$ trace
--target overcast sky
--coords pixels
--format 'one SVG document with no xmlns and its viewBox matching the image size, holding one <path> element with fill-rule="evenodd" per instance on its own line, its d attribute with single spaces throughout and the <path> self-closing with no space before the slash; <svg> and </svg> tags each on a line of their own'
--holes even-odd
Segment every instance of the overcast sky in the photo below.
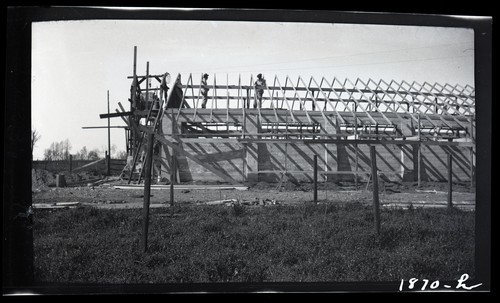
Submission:
<svg viewBox="0 0 500 303">
<path fill-rule="evenodd" d="M 108 120 L 99 118 L 99 114 L 107 112 L 107 90 L 110 91 L 111 113 L 120 101 L 127 109 L 131 80 L 126 78 L 133 72 L 133 47 L 138 46 L 138 74 L 146 74 L 146 61 L 150 61 L 150 74 L 162 74 L 167 71 L 174 76 L 180 72 L 185 80 L 191 72 L 196 80 L 203 73 L 216 74 L 224 85 L 227 76 L 234 85 L 240 73 L 243 83 L 248 83 L 251 76 L 262 72 L 267 79 L 273 79 L 276 74 L 282 80 L 287 74 L 293 79 L 315 77 L 361 79 L 434 82 L 474 86 L 474 54 L 473 31 L 469 29 L 428 27 L 372 25 L 207 21 L 65 21 L 33 23 L 32 48 L 32 125 L 42 136 L 34 151 L 34 159 L 42 159 L 44 150 L 53 142 L 69 139 L 73 147 L 71 152 L 76 153 L 84 146 L 90 149 L 107 147 L 107 131 L 103 129 L 83 130 L 83 126 L 106 126 Z M 111 143 L 125 151 L 125 137 L 123 129 L 111 129 Z M 120 118 L 112 118 L 111 125 L 125 125 Z"/>
</svg>

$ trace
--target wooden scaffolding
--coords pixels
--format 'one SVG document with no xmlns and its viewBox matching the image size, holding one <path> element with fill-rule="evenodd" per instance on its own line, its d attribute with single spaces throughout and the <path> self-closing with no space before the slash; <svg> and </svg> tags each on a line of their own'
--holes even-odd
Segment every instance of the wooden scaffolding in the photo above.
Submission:
<svg viewBox="0 0 500 303">
<path fill-rule="evenodd" d="M 166 91 L 162 85 L 164 75 L 150 75 L 148 61 L 145 75 L 137 75 L 137 50 L 134 48 L 134 64 L 130 94 L 128 112 L 120 102 L 116 113 L 100 117 L 120 117 L 128 124 L 127 145 L 129 160 L 123 177 L 140 182 L 144 164 L 148 154 L 153 153 L 153 173 L 159 180 L 165 178 L 172 182 L 188 180 L 182 162 L 197 166 L 224 182 L 258 181 L 261 174 L 307 174 L 311 169 L 297 169 L 300 165 L 294 164 L 292 169 L 287 168 L 286 161 L 294 162 L 288 155 L 291 144 L 309 146 L 312 153 L 325 153 L 321 160 L 325 168 L 322 175 L 354 175 L 357 181 L 358 175 L 369 174 L 369 169 L 363 168 L 363 153 L 360 146 L 396 146 L 401 149 L 401 159 L 407 154 L 412 157 L 414 179 L 421 180 L 422 165 L 430 167 L 431 160 L 422 160 L 424 147 L 428 147 L 431 156 L 433 146 L 443 148 L 446 153 L 455 153 L 454 148 L 460 148 L 460 158 L 465 148 L 469 153 L 461 166 L 467 173 L 472 184 L 474 178 L 475 136 L 475 92 L 473 86 L 397 81 L 351 79 L 301 78 L 293 79 L 289 76 L 268 78 L 262 97 L 261 106 L 253 107 L 258 104 L 254 76 L 231 78 L 213 74 L 204 85 L 202 75 L 189 74 L 184 84 L 179 73 Z M 261 164 L 257 158 L 263 154 L 261 144 L 281 144 L 280 151 L 286 157 L 269 161 L 272 165 Z M 236 158 L 241 159 L 241 178 L 225 169 L 219 162 Z M 355 163 L 354 168 L 342 168 L 341 153 L 347 153 L 347 160 Z M 208 89 L 206 108 L 201 106 L 204 98 L 202 89 Z M 210 144 L 212 151 L 193 146 L 197 144 Z M 439 168 L 427 170 L 429 174 L 439 175 Z M 225 149 L 216 147 L 224 144 L 238 146 Z M 329 156 L 331 148 L 335 148 L 337 154 Z M 336 160 L 336 170 L 328 166 Z M 400 159 L 402 169 L 407 165 Z M 400 173 L 398 168 L 393 173 Z"/>
</svg>

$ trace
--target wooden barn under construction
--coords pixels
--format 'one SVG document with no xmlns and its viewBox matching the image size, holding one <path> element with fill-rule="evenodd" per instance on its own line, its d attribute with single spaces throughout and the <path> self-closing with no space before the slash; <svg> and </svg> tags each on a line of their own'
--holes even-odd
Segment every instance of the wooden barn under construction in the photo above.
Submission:
<svg viewBox="0 0 500 303">
<path fill-rule="evenodd" d="M 399 182 L 446 181 L 449 156 L 452 160 L 452 181 L 473 184 L 475 168 L 475 89 L 470 86 L 371 79 L 347 79 L 267 77 L 261 104 L 255 108 L 256 92 L 254 76 L 229 81 L 228 75 L 209 75 L 207 83 L 203 82 L 202 75 L 189 74 L 185 80 L 178 75 L 169 81 L 170 75 L 149 75 L 149 62 L 144 75 L 137 75 L 137 52 L 135 48 L 133 74 L 129 77 L 132 81 L 128 111 L 121 103 L 116 113 L 100 117 L 119 116 L 127 123 L 127 150 L 130 157 L 121 177 L 140 182 L 148 155 L 152 154 L 152 173 L 156 182 L 189 182 L 193 181 L 237 183 L 266 181 L 279 182 L 286 178 L 302 182 L 312 182 L 315 159 L 321 181 L 349 180 L 355 182 L 366 182 L 371 177 L 369 147 L 375 145 L 379 174 L 382 179 Z M 202 89 L 208 90 L 206 107 L 202 106 L 204 96 Z"/>
</svg>

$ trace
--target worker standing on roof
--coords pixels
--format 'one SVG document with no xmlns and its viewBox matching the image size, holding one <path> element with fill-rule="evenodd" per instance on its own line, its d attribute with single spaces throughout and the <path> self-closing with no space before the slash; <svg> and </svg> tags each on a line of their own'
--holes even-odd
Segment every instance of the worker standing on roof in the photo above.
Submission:
<svg viewBox="0 0 500 303">
<path fill-rule="evenodd" d="M 207 80 L 209 76 L 209 75 L 205 73 L 202 78 L 201 83 L 201 93 L 203 97 L 202 108 L 206 108 L 206 106 L 208 98 L 208 93 L 209 89 L 207 84 Z"/>
<path fill-rule="evenodd" d="M 165 105 L 165 108 L 178 108 L 185 107 L 185 104 L 183 104 L 183 93 L 182 88 L 181 75 L 179 74 L 173 86 L 170 98 L 169 103 Z"/>
<path fill-rule="evenodd" d="M 163 97 L 166 104 L 167 99 L 167 95 L 169 88 L 167 84 L 170 82 L 170 74 L 167 72 L 163 75 L 162 80 L 160 86 L 160 96 L 164 96 Z"/>
<path fill-rule="evenodd" d="M 257 103 L 258 105 L 258 107 L 261 108 L 262 104 L 262 98 L 264 90 L 264 89 L 266 86 L 266 82 L 264 78 L 263 79 L 262 74 L 259 73 L 257 76 L 257 79 L 255 83 L 255 98 L 257 99 L 254 99 L 254 108 L 257 108 Z"/>
</svg>

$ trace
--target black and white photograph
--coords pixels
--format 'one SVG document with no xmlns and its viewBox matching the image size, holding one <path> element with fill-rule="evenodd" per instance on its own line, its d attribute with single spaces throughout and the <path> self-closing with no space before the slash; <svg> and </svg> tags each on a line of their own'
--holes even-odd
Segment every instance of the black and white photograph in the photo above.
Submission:
<svg viewBox="0 0 500 303">
<path fill-rule="evenodd" d="M 488 292 L 490 272 L 491 185 L 491 16 L 410 15 L 380 19 L 380 14 L 325 11 L 148 8 L 47 8 L 38 8 L 25 26 L 30 37 L 10 45 L 7 54 L 13 65 L 5 90 L 18 100 L 9 105 L 20 121 L 7 117 L 4 135 L 23 151 L 22 155 L 6 151 L 4 158 L 9 181 L 4 181 L 4 294 L 34 294 L 242 292 Z M 22 15 L 23 8 L 8 8 L 12 20 Z M 17 131 L 26 135 L 29 127 L 29 139 L 18 143 Z M 31 47 L 22 53 L 15 46 L 26 43 Z M 22 76 L 12 72 L 22 64 Z"/>
</svg>

